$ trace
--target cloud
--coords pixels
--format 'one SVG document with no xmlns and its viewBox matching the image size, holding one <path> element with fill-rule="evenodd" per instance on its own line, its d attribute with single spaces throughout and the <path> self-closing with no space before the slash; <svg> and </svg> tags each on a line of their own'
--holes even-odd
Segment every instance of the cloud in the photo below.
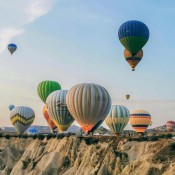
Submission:
<svg viewBox="0 0 175 175">
<path fill-rule="evenodd" d="M 18 0 L 14 1 L 11 1 L 11 3 L 9 6 L 9 2 L 5 1 L 2 2 L 0 9 L 1 20 L 0 27 L 0 54 L 5 50 L 8 44 L 12 39 L 13 38 L 25 32 L 26 25 L 29 24 L 40 17 L 46 14 L 50 11 L 53 6 L 55 2 L 55 0 L 35 0 L 25 1 Z"/>
</svg>

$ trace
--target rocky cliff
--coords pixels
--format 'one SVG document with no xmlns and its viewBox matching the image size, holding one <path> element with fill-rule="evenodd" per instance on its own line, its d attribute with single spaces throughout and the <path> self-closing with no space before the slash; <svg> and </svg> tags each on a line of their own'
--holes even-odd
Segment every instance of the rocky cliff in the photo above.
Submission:
<svg viewBox="0 0 175 175">
<path fill-rule="evenodd" d="M 0 138 L 0 174 L 3 175 L 54 175 L 162 175 L 171 175 L 175 174 L 175 142 L 171 139 L 160 139 L 157 141 L 144 141 L 140 142 L 123 140 L 117 140 L 115 137 L 99 136 L 95 138 L 79 138 L 75 136 L 68 137 L 65 137 L 61 139 L 54 138 L 47 140 L 48 139 L 41 140 L 29 138 L 25 139 L 13 138 L 8 139 L 4 138 Z"/>
</svg>

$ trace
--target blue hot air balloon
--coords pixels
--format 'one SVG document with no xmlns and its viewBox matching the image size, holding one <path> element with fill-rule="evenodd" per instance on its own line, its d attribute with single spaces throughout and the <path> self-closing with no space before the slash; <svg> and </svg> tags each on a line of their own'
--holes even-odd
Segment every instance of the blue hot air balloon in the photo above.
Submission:
<svg viewBox="0 0 175 175">
<path fill-rule="evenodd" d="M 16 50 L 17 49 L 17 45 L 12 43 L 8 45 L 8 49 L 11 54 L 13 54 Z"/>
<path fill-rule="evenodd" d="M 118 34 L 119 39 L 122 44 L 132 55 L 136 55 L 143 47 L 147 42 L 149 38 L 149 30 L 147 26 L 143 23 L 139 21 L 133 20 L 129 21 L 128 21 L 122 24 L 119 29 Z"/>
<path fill-rule="evenodd" d="M 13 105 L 9 105 L 9 107 L 8 107 L 10 111 L 14 109 L 16 107 Z"/>
<path fill-rule="evenodd" d="M 35 127 L 31 127 L 29 128 L 27 133 L 31 135 L 38 134 L 38 129 Z"/>
</svg>

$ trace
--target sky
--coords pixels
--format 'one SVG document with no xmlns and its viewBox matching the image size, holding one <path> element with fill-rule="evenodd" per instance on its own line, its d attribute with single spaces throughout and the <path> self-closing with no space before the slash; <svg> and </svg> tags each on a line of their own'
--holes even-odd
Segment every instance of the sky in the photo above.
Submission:
<svg viewBox="0 0 175 175">
<path fill-rule="evenodd" d="M 47 125 L 42 114 L 43 103 L 37 95 L 37 87 L 38 83 L 44 80 L 53 80 L 59 82 L 63 89 L 69 89 L 76 84 L 81 83 L 95 83 L 104 86 L 108 91 L 112 99 L 112 104 L 118 104 L 125 105 L 131 111 L 138 109 L 142 109 L 147 111 L 151 114 L 153 123 L 152 127 L 163 125 L 168 120 L 175 120 L 175 78 L 174 74 L 175 60 L 175 23 L 173 22 L 175 17 L 175 2 L 171 0 L 159 0 L 159 2 L 150 0 L 145 1 L 135 0 L 77 0 L 8 0 L 10 1 L 2 0 L 0 8 L 0 80 L 1 84 L 0 89 L 0 126 L 11 126 L 8 108 L 9 104 L 30 106 L 34 109 L 36 116 L 34 124 L 39 125 Z M 150 33 L 150 38 L 144 48 L 144 57 L 137 67 L 135 72 L 132 72 L 128 64 L 123 57 L 124 48 L 118 40 L 118 30 L 121 24 L 129 20 L 139 20 L 143 22 L 148 26 Z M 7 49 L 8 43 L 15 43 L 18 47 L 17 51 L 11 56 Z M 131 94 L 130 100 L 125 100 L 125 94 Z M 131 129 L 129 123 L 126 129 Z"/>
</svg>

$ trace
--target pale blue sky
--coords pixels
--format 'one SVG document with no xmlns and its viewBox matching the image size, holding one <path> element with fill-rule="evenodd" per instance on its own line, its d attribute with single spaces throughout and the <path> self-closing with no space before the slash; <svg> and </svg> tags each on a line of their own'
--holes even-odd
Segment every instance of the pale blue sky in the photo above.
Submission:
<svg viewBox="0 0 175 175">
<path fill-rule="evenodd" d="M 153 127 L 164 124 L 168 120 L 175 120 L 175 78 L 174 74 L 175 60 L 175 21 L 175 2 L 172 0 L 161 0 L 157 1 L 149 0 L 144 1 L 136 0 L 79 0 L 21 0 L 11 1 L 2 0 L 0 8 L 0 75 L 1 89 L 0 93 L 1 125 L 6 125 L 10 126 L 8 104 L 32 106 L 36 113 L 35 124 L 47 125 L 42 116 L 42 110 L 43 104 L 37 95 L 36 89 L 37 85 L 40 81 L 49 79 L 57 81 L 61 84 L 64 89 L 68 89 L 78 83 L 87 82 L 91 82 L 99 84 L 105 87 L 109 92 L 112 98 L 114 104 L 123 104 L 131 110 L 138 109 L 144 109 L 151 113 L 153 120 Z M 118 29 L 123 22 L 133 19 L 143 21 L 148 27 L 150 31 L 150 38 L 144 49 L 144 55 L 143 59 L 137 67 L 135 72 L 132 72 L 129 66 L 123 57 L 123 48 L 118 39 Z M 10 42 L 15 42 L 18 46 L 18 50 L 11 56 L 5 46 Z M 125 101 L 125 93 L 131 94 L 131 100 Z"/>
</svg>

